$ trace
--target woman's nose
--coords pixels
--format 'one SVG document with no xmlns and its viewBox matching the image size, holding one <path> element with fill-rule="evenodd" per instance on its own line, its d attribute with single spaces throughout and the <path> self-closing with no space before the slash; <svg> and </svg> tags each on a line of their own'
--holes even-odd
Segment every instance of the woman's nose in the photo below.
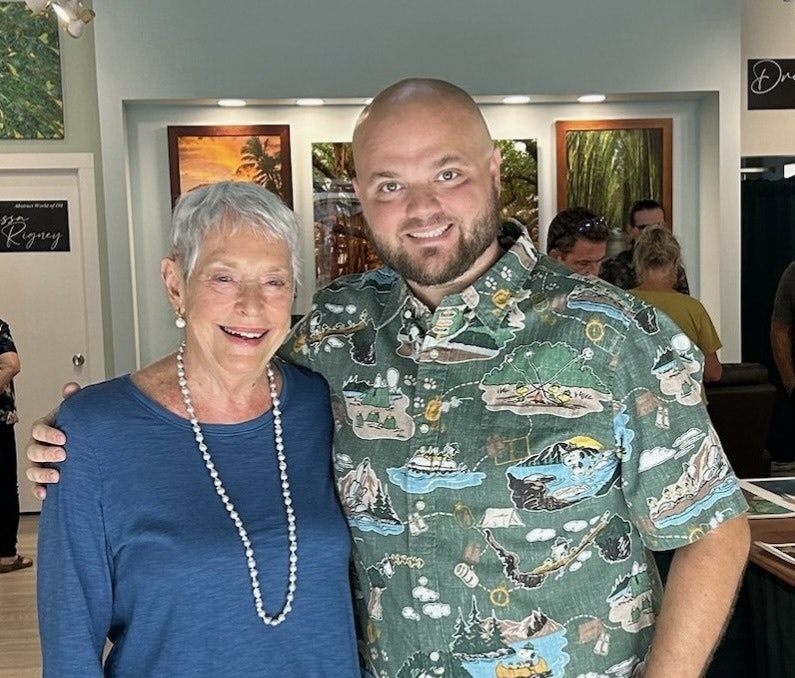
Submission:
<svg viewBox="0 0 795 678">
<path fill-rule="evenodd" d="M 242 308 L 252 308 L 263 305 L 264 293 L 262 285 L 255 281 L 248 282 L 244 281 L 239 283 L 237 299 L 237 305 Z"/>
</svg>

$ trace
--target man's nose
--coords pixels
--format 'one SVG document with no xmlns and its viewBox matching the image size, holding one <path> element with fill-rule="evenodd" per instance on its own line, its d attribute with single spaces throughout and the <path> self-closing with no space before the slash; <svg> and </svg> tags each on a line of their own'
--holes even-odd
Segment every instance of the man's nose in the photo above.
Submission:
<svg viewBox="0 0 795 678">
<path fill-rule="evenodd" d="M 439 212 L 440 205 L 436 192 L 432 186 L 421 185 L 409 188 L 406 208 L 409 216 L 423 217 Z"/>
</svg>

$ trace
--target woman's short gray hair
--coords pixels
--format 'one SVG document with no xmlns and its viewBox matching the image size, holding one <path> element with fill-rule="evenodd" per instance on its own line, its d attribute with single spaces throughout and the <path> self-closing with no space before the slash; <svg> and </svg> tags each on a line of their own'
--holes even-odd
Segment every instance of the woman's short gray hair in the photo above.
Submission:
<svg viewBox="0 0 795 678">
<path fill-rule="evenodd" d="M 224 181 L 200 186 L 181 195 L 174 208 L 172 216 L 171 235 L 172 255 L 180 259 L 184 278 L 188 278 L 195 264 L 201 244 L 207 235 L 225 228 L 249 228 L 267 237 L 283 240 L 289 248 L 294 285 L 298 284 L 299 273 L 298 242 L 300 226 L 295 214 L 275 195 L 256 183 L 233 181 Z"/>
</svg>

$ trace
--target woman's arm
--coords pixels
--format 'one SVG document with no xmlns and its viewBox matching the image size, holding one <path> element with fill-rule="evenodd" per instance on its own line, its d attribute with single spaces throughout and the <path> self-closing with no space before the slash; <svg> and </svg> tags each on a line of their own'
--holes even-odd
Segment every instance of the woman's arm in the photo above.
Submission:
<svg viewBox="0 0 795 678">
<path fill-rule="evenodd" d="M 715 382 L 720 380 L 722 373 L 722 365 L 717 355 L 717 352 L 712 352 L 705 355 L 705 360 L 703 378 L 705 383 Z"/>
<path fill-rule="evenodd" d="M 103 517 L 102 480 L 93 453 L 80 444 L 80 434 L 75 432 L 68 469 L 63 475 L 59 485 L 51 488 L 43 507 L 39 528 L 37 571 L 37 596 L 44 678 L 102 678 L 102 655 L 112 616 L 112 569 L 105 536 L 106 532 Z"/>
<path fill-rule="evenodd" d="M 13 351 L 8 351 L 0 354 L 0 390 L 4 389 L 10 384 L 12 380 L 20 371 L 20 361 L 17 353 Z"/>
</svg>

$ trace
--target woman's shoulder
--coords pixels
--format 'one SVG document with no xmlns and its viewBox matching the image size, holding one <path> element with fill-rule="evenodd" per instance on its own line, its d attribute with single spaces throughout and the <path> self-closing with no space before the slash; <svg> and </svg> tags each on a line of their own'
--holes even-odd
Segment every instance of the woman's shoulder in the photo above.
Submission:
<svg viewBox="0 0 795 678">
<path fill-rule="evenodd" d="M 81 416 L 88 414 L 96 414 L 100 416 L 105 416 L 109 409 L 118 407 L 121 399 L 126 400 L 132 388 L 132 383 L 128 374 L 89 385 L 83 387 L 76 393 L 67 397 L 60 405 L 58 416 L 59 420 L 66 417 Z"/>
<path fill-rule="evenodd" d="M 298 365 L 284 360 L 280 358 L 275 359 L 278 368 L 283 374 L 285 379 L 294 381 L 303 384 L 326 385 L 327 383 L 324 377 L 318 373 L 306 367 Z"/>
</svg>

